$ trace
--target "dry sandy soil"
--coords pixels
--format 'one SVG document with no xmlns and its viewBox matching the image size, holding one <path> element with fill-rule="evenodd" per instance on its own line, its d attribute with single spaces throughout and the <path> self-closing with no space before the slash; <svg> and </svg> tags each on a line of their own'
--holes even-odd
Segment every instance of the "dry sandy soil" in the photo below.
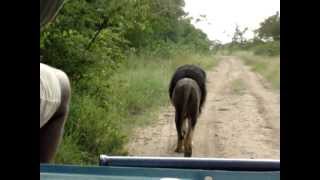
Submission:
<svg viewBox="0 0 320 180">
<path fill-rule="evenodd" d="M 230 56 L 224 56 L 215 68 L 207 72 L 208 80 L 208 96 L 194 133 L 193 144 L 193 157 L 235 158 L 266 159 L 280 159 L 280 99 L 279 92 L 272 89 L 264 79 L 256 73 L 252 72 L 241 60 L 236 57 Z M 177 138 L 174 120 L 174 109 L 171 105 L 162 109 L 158 117 L 150 126 L 134 129 L 135 132 L 127 145 L 129 155 L 146 156 L 160 156 L 183 157 L 183 153 L 174 153 Z"/>
</svg>

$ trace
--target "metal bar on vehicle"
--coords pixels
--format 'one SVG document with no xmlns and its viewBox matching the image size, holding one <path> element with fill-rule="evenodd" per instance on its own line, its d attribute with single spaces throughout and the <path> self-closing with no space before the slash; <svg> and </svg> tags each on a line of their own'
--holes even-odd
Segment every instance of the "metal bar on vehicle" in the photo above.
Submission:
<svg viewBox="0 0 320 180">
<path fill-rule="evenodd" d="M 101 166 L 111 166 L 134 167 L 138 167 L 161 168 L 173 168 L 192 169 L 215 170 L 222 170 L 245 171 L 280 171 L 280 160 L 258 159 L 235 159 L 213 158 L 194 158 L 172 157 L 151 157 L 129 156 L 114 156 L 100 155 L 99 164 Z"/>
</svg>

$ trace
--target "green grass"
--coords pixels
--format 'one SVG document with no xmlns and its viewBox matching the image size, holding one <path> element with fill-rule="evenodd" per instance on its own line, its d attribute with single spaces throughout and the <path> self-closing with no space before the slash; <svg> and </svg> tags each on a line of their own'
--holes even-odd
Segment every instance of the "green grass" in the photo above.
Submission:
<svg viewBox="0 0 320 180">
<path fill-rule="evenodd" d="M 238 51 L 232 54 L 239 57 L 244 61 L 244 62 L 252 68 L 252 70 L 260 74 L 271 84 L 274 89 L 280 89 L 280 57 L 278 56 L 272 56 L 274 57 L 266 56 L 261 56 L 255 55 L 251 52 L 247 51 Z"/>
<path fill-rule="evenodd" d="M 175 69 L 182 64 L 196 64 L 206 69 L 214 66 L 217 61 L 213 57 L 196 55 L 191 55 L 187 56 L 178 56 L 171 59 L 162 59 L 140 56 L 142 57 L 131 57 L 127 62 L 111 80 L 113 82 L 118 82 L 113 84 L 113 89 L 115 89 L 113 96 L 120 101 L 121 101 L 122 107 L 121 111 L 125 113 L 124 121 L 131 121 L 127 124 L 123 123 L 126 129 L 129 126 L 145 125 L 151 122 L 153 116 L 159 109 L 162 106 L 169 105 L 168 91 L 168 87 L 170 79 Z"/>
<path fill-rule="evenodd" d="M 169 104 L 168 91 L 169 81 L 175 69 L 182 64 L 196 64 L 206 69 L 213 67 L 217 62 L 217 58 L 210 56 L 194 55 L 177 56 L 169 59 L 154 58 L 142 56 L 139 57 L 135 56 L 129 57 L 113 75 L 107 78 L 101 74 L 104 68 L 93 68 L 88 78 L 77 82 L 72 82 L 73 86 L 73 92 L 69 118 L 66 124 L 64 136 L 61 146 L 55 159 L 55 163 L 64 164 L 98 164 L 98 160 L 99 154 L 118 155 L 128 155 L 124 146 L 128 141 L 128 137 L 132 132 L 135 127 L 147 125 L 154 120 L 161 107 Z"/>
</svg>

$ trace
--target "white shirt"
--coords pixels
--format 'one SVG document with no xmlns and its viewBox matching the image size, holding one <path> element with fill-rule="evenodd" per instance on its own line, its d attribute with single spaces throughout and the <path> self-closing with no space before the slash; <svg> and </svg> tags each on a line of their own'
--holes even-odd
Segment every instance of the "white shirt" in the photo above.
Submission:
<svg viewBox="0 0 320 180">
<path fill-rule="evenodd" d="M 46 124 L 58 109 L 61 103 L 61 87 L 59 81 L 56 74 L 58 70 L 54 68 L 44 64 L 40 63 L 40 128 Z"/>
</svg>

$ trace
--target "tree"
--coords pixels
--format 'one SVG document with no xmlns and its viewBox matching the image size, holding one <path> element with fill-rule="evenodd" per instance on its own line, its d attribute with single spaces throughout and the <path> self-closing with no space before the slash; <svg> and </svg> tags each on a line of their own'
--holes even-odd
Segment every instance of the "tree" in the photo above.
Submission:
<svg viewBox="0 0 320 180">
<path fill-rule="evenodd" d="M 244 35 L 248 29 L 246 26 L 243 30 L 240 29 L 238 25 L 236 25 L 235 31 L 233 36 L 232 39 L 232 44 L 236 44 L 234 45 L 239 44 L 241 46 L 243 46 L 245 44 L 246 40 L 244 37 Z"/>
<path fill-rule="evenodd" d="M 255 32 L 260 39 L 266 40 L 270 40 L 279 41 L 280 39 L 280 16 L 279 12 L 276 12 L 276 14 L 269 17 L 264 21 L 261 24 L 260 22 L 260 26 Z"/>
</svg>

